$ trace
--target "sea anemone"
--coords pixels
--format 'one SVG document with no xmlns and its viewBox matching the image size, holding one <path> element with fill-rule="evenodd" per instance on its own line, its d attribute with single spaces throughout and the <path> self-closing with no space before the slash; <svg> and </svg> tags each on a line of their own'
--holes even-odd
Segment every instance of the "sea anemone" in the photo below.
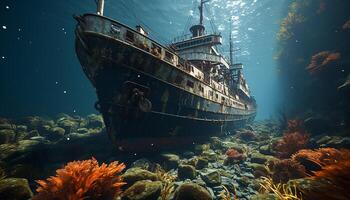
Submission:
<svg viewBox="0 0 350 200">
<path fill-rule="evenodd" d="M 69 200 L 83 200 L 111 199 L 120 194 L 121 190 L 120 187 L 126 184 L 118 174 L 126 167 L 123 163 L 118 164 L 118 161 L 113 162 L 108 165 L 104 163 L 99 166 L 98 161 L 94 158 L 88 160 L 69 162 L 66 166 L 61 169 L 56 170 L 56 175 L 46 179 L 37 181 L 40 186 L 35 190 L 39 193 L 33 197 L 33 200 L 58 200 L 62 199 Z"/>
<path fill-rule="evenodd" d="M 350 27 L 350 19 L 341 27 L 344 29 L 349 29 Z"/>
</svg>

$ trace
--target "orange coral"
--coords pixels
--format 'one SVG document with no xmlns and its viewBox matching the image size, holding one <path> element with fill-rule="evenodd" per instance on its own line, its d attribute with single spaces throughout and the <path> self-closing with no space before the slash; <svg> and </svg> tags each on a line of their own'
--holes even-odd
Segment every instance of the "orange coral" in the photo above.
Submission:
<svg viewBox="0 0 350 200">
<path fill-rule="evenodd" d="M 244 158 L 243 154 L 234 149 L 229 149 L 226 151 L 226 155 L 230 158 L 236 159 L 238 160 L 242 160 Z"/>
<path fill-rule="evenodd" d="M 312 56 L 310 64 L 308 65 L 306 69 L 312 74 L 316 73 L 320 71 L 329 64 L 340 59 L 341 58 L 341 54 L 339 53 L 335 53 L 328 51 L 322 51 Z"/>
<path fill-rule="evenodd" d="M 308 200 L 319 199 L 347 200 L 350 199 L 350 191 L 348 188 L 350 184 L 350 160 L 349 159 L 345 160 L 342 160 L 336 163 L 329 165 L 323 167 L 321 171 L 316 172 L 311 179 L 316 181 L 318 183 L 316 186 L 312 186 L 308 188 L 301 190 L 303 194 L 304 199 Z"/>
<path fill-rule="evenodd" d="M 91 200 L 100 199 L 112 199 L 121 192 L 120 187 L 126 184 L 118 175 L 126 166 L 122 163 L 118 164 L 118 161 L 113 162 L 108 165 L 104 163 L 100 166 L 95 158 L 89 159 L 91 160 L 76 161 L 68 163 L 65 167 L 56 171 L 56 176 L 51 177 L 46 180 L 40 180 L 36 182 L 40 185 L 37 189 L 38 194 L 33 197 L 33 200 L 83 200 L 87 199 Z"/>
<path fill-rule="evenodd" d="M 283 137 L 283 138 L 279 140 L 275 143 L 273 144 L 273 148 L 277 157 L 282 158 L 288 158 L 295 153 L 300 150 L 306 148 L 309 138 L 308 134 L 304 133 L 297 132 L 294 132 L 290 133 L 286 133 Z"/>
<path fill-rule="evenodd" d="M 301 150 L 292 156 L 292 159 L 302 164 L 306 167 L 309 172 L 319 170 L 324 166 L 335 164 L 342 160 L 346 159 L 350 159 L 350 150 L 343 149 L 339 150 L 332 148 L 321 148 L 316 150 L 306 149 Z"/>
<path fill-rule="evenodd" d="M 304 166 L 293 160 L 289 159 L 283 159 L 285 160 L 270 161 L 268 165 L 269 168 L 272 172 L 272 178 L 273 182 L 278 183 L 284 183 L 288 182 L 288 180 L 292 179 L 296 179 L 305 177 L 307 174 Z"/>
</svg>

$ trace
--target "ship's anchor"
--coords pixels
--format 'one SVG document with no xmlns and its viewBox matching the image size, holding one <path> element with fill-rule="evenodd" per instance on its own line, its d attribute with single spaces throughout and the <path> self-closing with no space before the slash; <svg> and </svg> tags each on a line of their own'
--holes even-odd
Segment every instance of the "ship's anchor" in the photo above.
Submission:
<svg viewBox="0 0 350 200">
<path fill-rule="evenodd" d="M 132 92 L 131 98 L 131 102 L 135 103 L 141 111 L 146 112 L 150 112 L 152 108 L 152 104 L 150 100 L 148 100 L 145 96 L 144 98 L 144 93 L 139 90 L 136 88 L 134 88 Z"/>
</svg>

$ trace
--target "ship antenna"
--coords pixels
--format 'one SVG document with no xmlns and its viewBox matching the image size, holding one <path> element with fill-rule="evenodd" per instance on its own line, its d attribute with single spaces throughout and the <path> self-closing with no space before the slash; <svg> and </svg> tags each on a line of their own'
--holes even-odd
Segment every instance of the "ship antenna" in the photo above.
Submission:
<svg viewBox="0 0 350 200">
<path fill-rule="evenodd" d="M 104 12 L 104 5 L 105 1 L 103 0 L 98 0 L 97 5 L 97 14 L 103 16 Z"/>
<path fill-rule="evenodd" d="M 200 23 L 198 24 L 203 25 L 203 8 L 205 3 L 210 1 L 208 0 L 201 0 L 200 7 L 199 5 L 200 17 Z"/>
<path fill-rule="evenodd" d="M 229 32 L 230 30 L 229 37 L 230 52 L 230 64 L 232 68 L 233 66 L 233 49 L 232 34 L 232 27 L 231 18 L 230 21 L 230 27 Z"/>
</svg>

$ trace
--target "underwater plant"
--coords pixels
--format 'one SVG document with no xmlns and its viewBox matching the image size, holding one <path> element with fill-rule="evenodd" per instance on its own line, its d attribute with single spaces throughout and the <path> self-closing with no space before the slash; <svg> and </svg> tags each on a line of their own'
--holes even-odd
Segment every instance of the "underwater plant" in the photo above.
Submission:
<svg viewBox="0 0 350 200">
<path fill-rule="evenodd" d="M 275 184 L 273 180 L 271 178 L 263 177 L 262 176 L 260 183 L 261 188 L 260 192 L 263 193 L 272 193 L 280 200 L 302 200 L 302 194 L 301 192 L 297 190 L 297 186 L 296 185 L 292 185 L 279 183 Z"/>
<path fill-rule="evenodd" d="M 218 196 L 222 199 L 220 200 L 229 200 L 233 199 L 234 200 L 239 200 L 236 195 L 236 190 L 234 186 L 233 185 L 234 196 L 232 197 L 230 192 L 229 191 L 226 186 L 222 185 L 223 189 L 219 194 Z"/>
<path fill-rule="evenodd" d="M 296 179 L 301 178 L 307 176 L 305 167 L 299 163 L 291 159 L 286 159 L 282 160 L 270 161 L 268 164 L 268 168 L 270 169 L 272 180 L 276 183 L 285 183 L 292 179 Z"/>
<path fill-rule="evenodd" d="M 126 184 L 118 174 L 125 168 L 124 164 L 117 161 L 113 162 L 108 165 L 104 163 L 99 165 L 96 159 L 92 158 L 93 159 L 69 162 L 66 166 L 56 171 L 56 176 L 53 176 L 45 180 L 40 180 L 36 182 L 40 185 L 36 190 L 38 192 L 33 198 L 33 200 L 57 200 L 61 199 L 70 200 L 82 200 L 88 199 L 92 200 L 99 199 L 112 199 L 121 193 L 121 186 Z"/>
<path fill-rule="evenodd" d="M 340 59 L 341 58 L 341 54 L 337 52 L 323 51 L 312 56 L 310 63 L 306 68 L 309 72 L 310 74 L 314 74 L 321 71 L 329 64 Z"/>
<path fill-rule="evenodd" d="M 308 134 L 304 133 L 297 132 L 294 132 L 290 133 L 286 133 L 283 137 L 283 138 L 277 141 L 273 144 L 273 149 L 275 150 L 277 158 L 278 157 L 284 159 L 284 158 L 288 158 L 295 153 L 300 150 L 306 148 L 309 138 Z"/>
<path fill-rule="evenodd" d="M 160 168 L 158 168 L 157 167 L 156 172 L 158 178 L 163 184 L 160 197 L 161 200 L 166 200 L 171 199 L 171 197 L 175 189 L 174 183 L 177 177 L 175 175 L 171 174 Z"/>
</svg>

